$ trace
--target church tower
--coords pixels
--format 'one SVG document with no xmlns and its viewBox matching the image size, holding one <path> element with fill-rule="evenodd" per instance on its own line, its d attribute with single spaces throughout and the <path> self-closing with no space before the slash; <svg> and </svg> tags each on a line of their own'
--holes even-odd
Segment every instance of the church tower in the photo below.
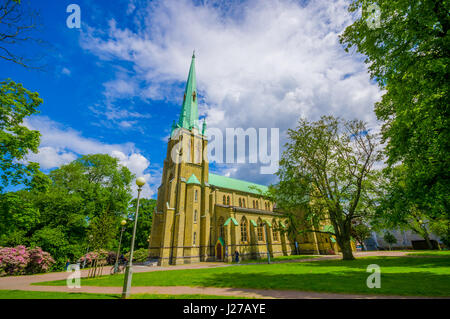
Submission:
<svg viewBox="0 0 450 319">
<path fill-rule="evenodd" d="M 149 258 L 158 258 L 158 264 L 163 266 L 168 265 L 185 264 L 203 261 L 218 261 L 231 262 L 234 251 L 238 251 L 242 260 L 266 257 L 268 252 L 273 256 L 288 255 L 292 253 L 292 244 L 287 236 L 287 221 L 283 214 L 274 210 L 274 203 L 264 196 L 269 187 L 242 180 L 210 173 L 207 152 L 206 122 L 204 120 L 200 128 L 198 113 L 198 97 L 195 67 L 195 54 L 193 54 L 183 98 L 182 106 L 178 121 L 173 122 L 165 156 L 161 184 L 158 190 L 157 205 L 154 213 L 149 244 Z M 327 242 L 317 249 L 324 251 L 330 248 Z M 305 251 L 311 249 L 310 244 L 304 244 Z"/>
<path fill-rule="evenodd" d="M 209 168 L 206 154 L 207 154 L 206 124 L 204 120 L 201 131 L 199 126 L 198 111 L 198 96 L 196 83 L 195 60 L 195 52 L 192 57 L 189 73 L 183 97 L 183 102 L 178 121 L 173 123 L 167 149 L 166 157 L 164 161 L 161 185 L 158 190 L 157 205 L 153 219 L 149 250 L 151 257 L 158 257 L 160 265 L 192 263 L 200 261 L 200 256 L 205 256 L 207 243 L 205 234 L 209 231 L 209 188 L 208 182 Z"/>
</svg>

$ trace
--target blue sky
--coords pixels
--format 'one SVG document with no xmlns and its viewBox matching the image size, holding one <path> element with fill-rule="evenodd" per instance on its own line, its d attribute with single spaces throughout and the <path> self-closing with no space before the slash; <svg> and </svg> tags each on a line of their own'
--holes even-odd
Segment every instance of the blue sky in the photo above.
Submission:
<svg viewBox="0 0 450 319">
<path fill-rule="evenodd" d="M 345 53 L 336 36 L 355 19 L 346 12 L 348 1 L 188 1 L 157 1 L 121 0 L 117 1 L 41 0 L 32 2 L 32 6 L 40 11 L 43 29 L 36 35 L 48 42 L 48 46 L 23 45 L 20 50 L 45 56 L 46 72 L 37 72 L 0 60 L 0 75 L 22 83 L 27 89 L 38 92 L 44 100 L 38 115 L 27 121 L 28 126 L 41 131 L 42 141 L 39 154 L 30 155 L 30 160 L 39 162 L 45 172 L 68 162 L 80 155 L 99 152 L 114 155 L 136 175 L 144 175 L 149 182 L 144 196 L 155 197 L 160 181 L 167 140 L 172 121 L 178 118 L 192 51 L 196 50 L 197 85 L 199 92 L 199 112 L 201 117 L 207 117 L 208 127 L 220 128 L 280 128 L 280 146 L 285 142 L 284 132 L 295 125 L 300 115 L 313 120 L 325 114 L 366 120 L 374 129 L 378 126 L 373 113 L 373 103 L 380 98 L 381 92 L 369 77 L 361 56 Z M 218 173 L 265 184 L 275 182 L 275 177 L 260 174 L 259 163 L 211 167 Z M 68 29 L 66 7 L 73 2 L 81 7 L 81 29 Z"/>
</svg>

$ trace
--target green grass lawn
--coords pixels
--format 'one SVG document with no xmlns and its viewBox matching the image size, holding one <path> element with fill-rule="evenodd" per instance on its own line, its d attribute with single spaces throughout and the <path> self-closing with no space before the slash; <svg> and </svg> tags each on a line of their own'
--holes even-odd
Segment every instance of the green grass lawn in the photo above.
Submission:
<svg viewBox="0 0 450 319">
<path fill-rule="evenodd" d="M 238 265 L 227 267 L 182 270 L 160 271 L 133 274 L 132 286 L 192 286 L 246 288 L 277 289 L 287 289 L 305 291 L 369 294 L 423 296 L 450 296 L 450 258 L 434 257 L 364 257 L 353 261 L 331 260 L 309 262 L 247 265 Z M 82 279 L 81 284 L 93 286 L 123 286 L 123 274 L 119 275 L 106 276 L 90 279 Z M 374 263 L 381 267 L 381 288 L 367 288 L 366 279 L 370 274 L 366 272 L 367 266 Z M 65 285 L 66 281 L 46 282 L 45 285 Z"/>
<path fill-rule="evenodd" d="M 317 255 L 292 255 L 288 256 L 281 256 L 273 258 L 271 258 L 271 262 L 285 261 L 288 260 L 299 260 L 304 259 L 315 258 L 320 257 Z M 241 264 L 254 263 L 267 263 L 268 259 L 267 258 L 263 258 L 261 259 L 255 259 L 243 260 L 240 262 Z"/>
<path fill-rule="evenodd" d="M 6 290 L 0 290 L 0 299 L 121 299 L 121 294 L 106 294 L 84 293 L 49 292 L 37 291 Z M 133 294 L 130 299 L 248 299 L 246 298 L 210 295 L 202 295 L 198 294 L 190 295 L 186 294 L 180 295 L 154 294 Z"/>
<path fill-rule="evenodd" d="M 450 257 L 450 250 L 440 250 L 442 251 L 436 250 L 431 250 L 427 251 L 416 251 L 409 253 L 408 254 L 408 255 L 413 256 L 443 256 Z"/>
</svg>

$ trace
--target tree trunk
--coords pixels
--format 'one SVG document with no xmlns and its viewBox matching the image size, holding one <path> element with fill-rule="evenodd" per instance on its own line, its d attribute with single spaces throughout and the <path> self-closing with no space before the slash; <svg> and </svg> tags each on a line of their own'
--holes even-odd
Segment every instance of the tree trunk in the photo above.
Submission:
<svg viewBox="0 0 450 319">
<path fill-rule="evenodd" d="M 426 232 L 423 236 L 423 237 L 425 240 L 427 244 L 428 248 L 428 249 L 432 250 L 433 248 L 432 244 L 431 243 L 430 239 L 427 233 Z"/>
<path fill-rule="evenodd" d="M 341 243 L 341 249 L 343 256 L 343 260 L 353 260 L 355 259 L 353 255 L 352 250 L 351 244 L 349 239 L 347 240 L 343 240 Z"/>
</svg>

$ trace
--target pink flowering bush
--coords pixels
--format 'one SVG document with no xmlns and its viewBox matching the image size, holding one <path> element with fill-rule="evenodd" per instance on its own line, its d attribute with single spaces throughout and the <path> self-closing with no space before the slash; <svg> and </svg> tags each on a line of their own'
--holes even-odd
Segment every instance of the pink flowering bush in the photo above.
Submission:
<svg viewBox="0 0 450 319">
<path fill-rule="evenodd" d="M 27 273 L 36 273 L 47 272 L 55 261 L 49 253 L 42 250 L 40 247 L 36 247 L 29 250 L 30 259 L 29 263 L 27 267 Z"/>
<path fill-rule="evenodd" d="M 86 264 L 90 264 L 91 263 L 95 260 L 97 259 L 100 260 L 104 260 L 106 259 L 108 255 L 108 251 L 104 250 L 99 250 L 97 251 L 89 252 L 85 255 L 80 258 L 79 261 L 81 264 L 86 258 Z"/>
<path fill-rule="evenodd" d="M 15 247 L 0 247 L 0 276 L 9 275 L 18 275 L 34 273 L 47 272 L 51 265 L 55 262 L 49 253 L 42 251 L 41 247 L 32 248 L 28 248 L 22 245 Z"/>
</svg>

